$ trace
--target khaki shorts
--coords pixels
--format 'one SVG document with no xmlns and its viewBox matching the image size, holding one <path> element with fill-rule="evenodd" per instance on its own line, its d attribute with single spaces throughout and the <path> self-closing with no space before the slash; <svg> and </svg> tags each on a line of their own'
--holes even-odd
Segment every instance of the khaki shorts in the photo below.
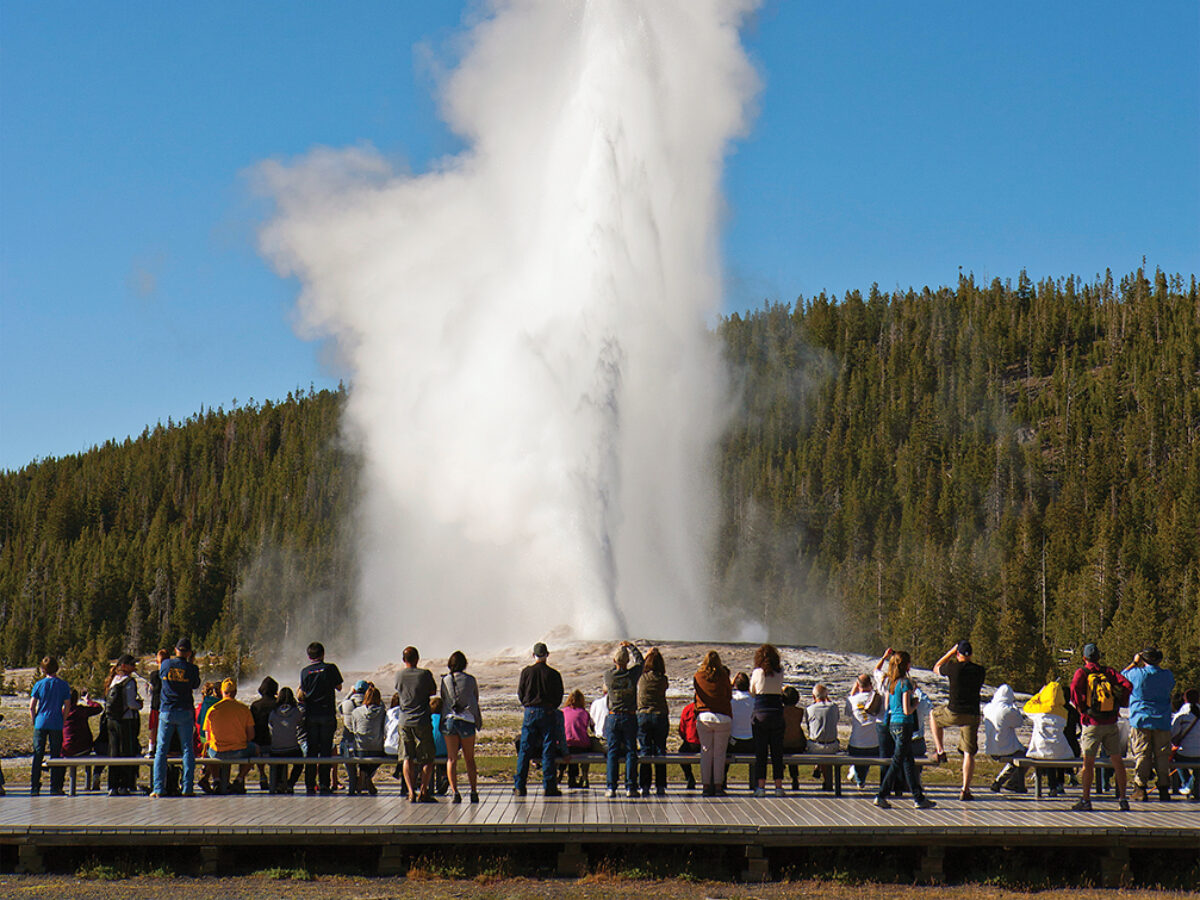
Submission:
<svg viewBox="0 0 1200 900">
<path fill-rule="evenodd" d="M 959 728 L 959 741 L 958 748 L 964 755 L 975 755 L 978 751 L 978 728 L 982 717 L 978 714 L 966 714 L 952 712 L 948 706 L 941 706 L 934 711 L 933 718 L 938 725 L 944 728 L 953 726 Z"/>
<path fill-rule="evenodd" d="M 1096 756 L 1099 749 L 1103 748 L 1108 754 L 1110 758 L 1121 756 L 1121 739 L 1119 727 L 1115 722 L 1110 724 L 1090 725 L 1083 725 L 1080 740 L 1081 752 L 1083 756 Z"/>
<path fill-rule="evenodd" d="M 402 725 L 400 729 L 400 760 L 409 761 L 421 765 L 432 762 L 435 756 L 435 746 L 431 723 L 427 722 L 420 725 Z"/>
</svg>

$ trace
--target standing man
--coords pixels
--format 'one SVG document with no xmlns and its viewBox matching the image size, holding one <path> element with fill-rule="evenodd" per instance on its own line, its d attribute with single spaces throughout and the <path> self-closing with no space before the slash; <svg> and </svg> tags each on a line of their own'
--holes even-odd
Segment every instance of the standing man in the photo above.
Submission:
<svg viewBox="0 0 1200 900">
<path fill-rule="evenodd" d="M 158 727 L 156 735 L 151 797 L 162 797 L 165 791 L 167 759 L 173 736 L 177 734 L 182 753 L 183 765 L 181 792 L 184 797 L 194 796 L 195 745 L 193 734 L 195 719 L 193 693 L 200 685 L 200 673 L 193 661 L 194 654 L 190 640 L 186 637 L 178 640 L 175 646 L 175 656 L 163 661 L 159 669 L 161 689 Z"/>
<path fill-rule="evenodd" d="M 608 714 L 605 720 L 604 730 L 607 752 L 607 797 L 615 797 L 619 779 L 620 757 L 623 751 L 626 759 L 626 784 L 628 797 L 635 798 L 639 797 L 637 769 L 637 686 L 643 670 L 644 658 L 640 650 L 628 640 L 623 640 L 613 658 L 613 667 L 606 672 L 604 677 L 608 700 Z"/>
<path fill-rule="evenodd" d="M 1126 796 L 1126 771 L 1122 756 L 1121 739 L 1118 725 L 1119 711 L 1125 697 L 1129 696 L 1131 684 L 1125 677 L 1111 668 L 1099 666 L 1100 652 L 1095 643 L 1088 643 L 1083 647 L 1084 666 L 1076 671 L 1070 686 L 1071 699 L 1079 711 L 1082 727 L 1080 743 L 1084 761 L 1081 774 L 1082 799 L 1071 807 L 1073 811 L 1092 811 L 1090 793 L 1094 775 L 1095 759 L 1099 748 L 1103 747 L 1108 753 L 1114 769 L 1119 809 L 1127 812 L 1129 805 Z"/>
<path fill-rule="evenodd" d="M 934 674 L 946 676 L 949 682 L 947 704 L 935 710 L 932 720 L 932 730 L 938 762 L 944 762 L 947 758 L 944 749 L 944 728 L 956 725 L 959 729 L 959 749 L 962 754 L 962 784 L 960 798 L 963 802 L 974 800 L 970 787 L 978 746 L 978 730 L 980 722 L 980 691 L 984 682 L 985 668 L 971 661 L 972 647 L 968 640 L 961 640 L 946 652 L 933 668 Z"/>
<path fill-rule="evenodd" d="M 309 665 L 301 670 L 299 685 L 304 706 L 304 720 L 307 737 L 306 758 L 328 758 L 332 755 L 336 724 L 335 697 L 342 687 L 342 676 L 337 666 L 325 661 L 325 649 L 320 642 L 312 642 L 307 649 Z M 322 796 L 331 794 L 331 766 L 327 764 L 305 766 L 306 794 L 313 795 L 318 792 L 318 779 Z"/>
<path fill-rule="evenodd" d="M 62 757 L 63 731 L 64 725 L 63 708 L 70 695 L 70 686 L 56 674 L 60 666 L 56 657 L 47 656 L 40 662 L 44 676 L 31 689 L 30 713 L 34 729 L 30 796 L 36 796 L 40 793 L 43 756 L 48 742 L 51 760 Z M 63 768 L 52 768 L 50 772 L 50 792 L 54 795 L 62 795 L 65 772 Z"/>
<path fill-rule="evenodd" d="M 562 702 L 564 692 L 561 674 L 547 664 L 548 649 L 544 643 L 538 641 L 533 648 L 534 663 L 524 668 L 520 675 L 518 697 L 524 709 L 524 713 L 514 785 L 514 795 L 525 797 L 531 749 L 539 740 L 541 744 L 544 788 L 544 796 L 553 797 L 562 796 L 556 781 L 555 749 L 557 731 L 558 709 Z"/>
<path fill-rule="evenodd" d="M 1131 685 L 1130 704 L 1131 748 L 1135 761 L 1131 798 L 1136 801 L 1145 801 L 1150 790 L 1150 775 L 1156 772 L 1159 798 L 1161 802 L 1170 802 L 1171 698 L 1176 679 L 1171 671 L 1160 667 L 1163 655 L 1156 647 L 1149 647 L 1134 656 L 1133 661 L 1122 673 Z"/>
<path fill-rule="evenodd" d="M 417 665 L 420 657 L 417 648 L 409 645 L 402 652 L 403 667 L 395 678 L 395 688 L 400 698 L 400 755 L 403 762 L 403 771 L 411 802 L 432 803 L 437 802 L 430 789 L 435 755 L 435 749 L 429 698 L 437 693 L 438 689 L 431 672 Z M 418 791 L 417 770 L 420 766 L 420 780 Z"/>
</svg>

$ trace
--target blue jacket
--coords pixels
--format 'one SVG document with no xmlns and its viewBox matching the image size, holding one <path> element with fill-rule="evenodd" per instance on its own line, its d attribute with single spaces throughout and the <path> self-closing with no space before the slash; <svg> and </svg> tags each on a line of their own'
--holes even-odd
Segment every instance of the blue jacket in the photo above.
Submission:
<svg viewBox="0 0 1200 900">
<path fill-rule="evenodd" d="M 1132 685 L 1129 704 L 1130 712 L 1130 724 L 1132 728 L 1169 730 L 1171 726 L 1171 695 L 1176 681 L 1171 671 L 1148 664 L 1142 666 L 1132 666 L 1122 672 Z"/>
</svg>

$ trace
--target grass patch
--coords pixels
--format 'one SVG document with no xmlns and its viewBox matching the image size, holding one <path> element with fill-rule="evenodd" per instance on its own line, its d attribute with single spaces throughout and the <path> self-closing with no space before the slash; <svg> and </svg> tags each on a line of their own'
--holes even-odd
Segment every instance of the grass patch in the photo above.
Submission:
<svg viewBox="0 0 1200 900">
<path fill-rule="evenodd" d="M 315 881 L 315 875 L 307 869 L 302 867 L 272 867 L 254 872 L 254 875 L 271 880 L 283 881 L 287 880 L 296 881 Z"/>
</svg>

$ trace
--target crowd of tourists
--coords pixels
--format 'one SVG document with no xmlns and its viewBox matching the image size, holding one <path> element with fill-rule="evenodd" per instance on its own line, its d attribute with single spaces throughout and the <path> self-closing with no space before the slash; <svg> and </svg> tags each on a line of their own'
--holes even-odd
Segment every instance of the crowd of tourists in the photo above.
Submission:
<svg viewBox="0 0 1200 900">
<path fill-rule="evenodd" d="M 1129 799 L 1170 801 L 1175 790 L 1200 801 L 1200 698 L 1195 688 L 1180 693 L 1158 650 L 1146 647 L 1121 671 L 1102 665 L 1096 644 L 1083 647 L 1084 664 L 1065 685 L 1052 680 L 1022 705 L 1007 684 L 982 704 L 985 671 L 964 639 L 948 649 L 932 670 L 947 682 L 947 703 L 937 706 L 912 676 L 910 654 L 890 648 L 837 700 L 824 683 L 814 684 L 808 704 L 786 683 L 779 649 L 765 643 L 755 651 L 752 671 L 732 673 L 715 650 L 707 651 L 691 679 L 691 697 L 677 719 L 679 761 L 669 756 L 668 676 L 662 652 L 622 640 L 603 676 L 603 691 L 589 704 L 581 688 L 568 693 L 544 643 L 538 642 L 518 681 L 517 697 L 523 709 L 513 792 L 526 797 L 531 764 L 540 759 L 544 796 L 588 787 L 590 766 L 582 754 L 602 754 L 608 798 L 623 792 L 627 797 L 666 795 L 668 761 L 681 765 L 687 788 L 710 798 L 726 795 L 730 753 L 753 755 L 748 787 L 757 798 L 800 790 L 795 753 L 814 756 L 813 777 L 826 792 L 834 789 L 834 755 L 870 761 L 881 769 L 872 802 L 883 808 L 907 793 L 919 809 L 936 805 L 924 792 L 918 759 L 946 763 L 946 730 L 957 728 L 962 778 L 958 798 L 969 802 L 982 729 L 984 753 L 1001 764 L 990 790 L 1025 792 L 1026 771 L 1016 760 L 1079 760 L 1081 798 L 1072 809 L 1091 810 L 1098 758 L 1109 760 L 1098 772 L 1113 782 L 1118 809 L 1129 809 Z M 264 677 L 254 702 L 243 704 L 233 678 L 203 683 L 187 638 L 157 655 L 148 698 L 140 696 L 134 657 L 125 654 L 112 666 L 100 701 L 69 688 L 54 657 L 45 657 L 29 703 L 34 728 L 31 794 L 40 794 L 45 758 L 139 756 L 142 708 L 149 701 L 150 796 L 193 795 L 195 786 L 208 793 L 243 793 L 257 759 L 260 789 L 293 794 L 302 774 L 307 794 L 376 794 L 375 774 L 392 756 L 409 802 L 434 803 L 441 794 L 460 804 L 458 761 L 462 757 L 469 803 L 480 801 L 474 744 L 483 725 L 478 685 L 461 650 L 450 655 L 440 679 L 421 665 L 417 648 L 405 647 L 386 708 L 381 686 L 359 679 L 342 698 L 343 676 L 319 642 L 311 644 L 295 690 Z M 137 791 L 137 766 L 109 764 L 108 793 L 117 797 Z M 1074 766 L 1047 767 L 1051 797 L 1063 792 Z M 850 765 L 852 784 L 868 791 L 868 764 Z M 64 793 L 64 768 L 49 767 L 49 793 Z M 347 770 L 344 787 L 335 764 L 306 762 L 336 756 Z M 89 766 L 86 786 L 100 788 L 101 771 Z M 1127 750 L 1133 752 L 1132 778 L 1123 763 Z M 849 729 L 844 748 L 838 731 L 843 722 Z M 99 718 L 99 734 L 92 734 L 91 718 Z M 1028 745 L 1017 733 L 1030 726 Z M 699 754 L 698 780 L 691 761 Z"/>
</svg>

